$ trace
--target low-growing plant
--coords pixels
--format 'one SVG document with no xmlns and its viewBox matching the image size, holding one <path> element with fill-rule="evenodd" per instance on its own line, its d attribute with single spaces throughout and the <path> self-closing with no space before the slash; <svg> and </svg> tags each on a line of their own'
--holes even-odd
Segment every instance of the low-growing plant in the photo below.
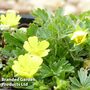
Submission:
<svg viewBox="0 0 90 90">
<path fill-rule="evenodd" d="M 30 23 L 28 28 L 18 28 L 19 21 L 21 17 L 14 12 L 8 11 L 10 12 L 6 12 L 6 15 L 1 15 L 0 18 L 0 31 L 1 35 L 0 40 L 1 43 L 0 48 L 0 73 L 1 83 L 0 86 L 2 89 L 3 85 L 1 85 L 4 79 L 4 84 L 7 88 L 6 84 L 9 84 L 8 87 L 13 86 L 13 88 L 21 88 L 25 90 L 88 90 L 90 89 L 89 85 L 90 77 L 89 73 L 90 63 L 90 16 L 90 12 L 85 12 L 78 15 L 66 15 L 68 16 L 63 15 L 63 10 L 59 9 L 55 11 L 54 15 L 45 10 L 38 9 L 32 13 L 35 19 L 32 24 Z M 14 80 L 9 80 L 12 79 Z"/>
</svg>

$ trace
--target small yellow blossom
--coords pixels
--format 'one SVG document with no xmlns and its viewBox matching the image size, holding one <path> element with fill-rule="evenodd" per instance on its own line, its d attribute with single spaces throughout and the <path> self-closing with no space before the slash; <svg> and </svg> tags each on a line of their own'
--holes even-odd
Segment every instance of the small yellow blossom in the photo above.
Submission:
<svg viewBox="0 0 90 90">
<path fill-rule="evenodd" d="M 27 51 L 32 55 L 36 55 L 42 57 L 47 56 L 49 51 L 51 50 L 47 49 L 49 46 L 49 42 L 45 40 L 41 41 L 38 40 L 38 37 L 34 36 L 33 37 L 29 37 L 27 42 L 26 40 L 23 46 L 26 51 Z"/>
<path fill-rule="evenodd" d="M 0 21 L 2 25 L 7 25 L 11 27 L 17 26 L 19 23 L 20 17 L 21 19 L 20 15 L 16 15 L 16 12 L 12 10 L 8 10 L 6 13 L 6 15 L 1 15 L 0 17 Z"/>
<path fill-rule="evenodd" d="M 15 70 L 13 71 L 17 73 L 17 77 L 18 76 L 29 78 L 32 78 L 36 72 L 37 72 L 40 67 L 41 63 L 42 65 L 43 59 L 37 56 L 32 56 L 29 54 L 24 54 L 26 55 L 21 55 L 18 57 L 18 61 L 14 61 L 14 66 L 13 64 L 12 69 Z"/>
<path fill-rule="evenodd" d="M 79 30 L 81 31 L 77 31 L 73 33 L 71 40 L 74 40 L 77 45 L 78 45 L 84 42 L 86 39 L 87 32 L 83 31 Z"/>
</svg>

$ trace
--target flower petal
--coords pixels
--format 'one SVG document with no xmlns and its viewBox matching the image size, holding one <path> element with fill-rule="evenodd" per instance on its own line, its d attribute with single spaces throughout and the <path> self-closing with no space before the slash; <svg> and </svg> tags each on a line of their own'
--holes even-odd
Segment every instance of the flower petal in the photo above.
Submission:
<svg viewBox="0 0 90 90">
<path fill-rule="evenodd" d="M 38 37 L 34 36 L 33 37 L 29 37 L 28 40 L 31 47 L 32 48 L 33 48 L 37 47 L 38 43 Z"/>
<path fill-rule="evenodd" d="M 18 57 L 18 61 L 14 61 L 14 66 L 13 64 L 12 68 L 14 71 L 15 72 L 16 72 L 18 76 L 27 77 L 28 78 L 33 77 L 36 72 L 37 72 L 40 67 L 41 63 L 42 65 L 43 59 L 40 57 L 36 56 L 32 56 L 29 54 L 24 54 L 26 55 L 21 55 Z"/>
<path fill-rule="evenodd" d="M 49 47 L 49 42 L 45 40 L 41 41 L 38 48 L 41 48 L 43 50 Z"/>
<path fill-rule="evenodd" d="M 29 41 L 25 41 L 23 46 L 26 51 L 30 52 L 30 46 L 28 42 Z"/>
</svg>

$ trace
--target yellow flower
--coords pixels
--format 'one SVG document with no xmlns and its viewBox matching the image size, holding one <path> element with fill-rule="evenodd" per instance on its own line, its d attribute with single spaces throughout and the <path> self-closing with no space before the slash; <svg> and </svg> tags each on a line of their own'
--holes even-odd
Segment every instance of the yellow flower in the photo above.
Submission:
<svg viewBox="0 0 90 90">
<path fill-rule="evenodd" d="M 43 59 L 37 56 L 32 56 L 29 54 L 24 54 L 26 55 L 21 55 L 18 57 L 18 61 L 14 61 L 14 66 L 13 64 L 12 68 L 14 71 L 15 72 L 16 72 L 18 76 L 20 76 L 28 78 L 32 78 L 36 72 L 37 72 L 40 67 L 41 63 L 42 65 Z"/>
<path fill-rule="evenodd" d="M 86 39 L 87 32 L 85 31 L 79 30 L 81 31 L 77 31 L 73 33 L 71 40 L 74 40 L 77 45 L 78 45 L 84 42 Z"/>
<path fill-rule="evenodd" d="M 51 50 L 47 49 L 49 46 L 49 42 L 45 40 L 41 41 L 38 41 L 38 37 L 34 36 L 33 37 L 29 37 L 28 40 L 29 41 L 25 41 L 23 46 L 26 51 L 27 51 L 32 55 L 36 55 L 42 57 L 47 56 L 49 51 Z"/>
<path fill-rule="evenodd" d="M 0 21 L 2 25 L 7 25 L 13 27 L 18 25 L 19 23 L 20 17 L 21 19 L 20 15 L 16 15 L 16 12 L 11 10 L 8 10 L 6 13 L 6 15 L 1 15 L 0 17 Z"/>
</svg>

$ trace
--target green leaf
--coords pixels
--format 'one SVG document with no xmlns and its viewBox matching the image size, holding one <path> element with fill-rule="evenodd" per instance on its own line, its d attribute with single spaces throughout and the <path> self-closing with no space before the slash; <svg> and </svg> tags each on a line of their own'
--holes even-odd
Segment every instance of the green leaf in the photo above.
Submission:
<svg viewBox="0 0 90 90">
<path fill-rule="evenodd" d="M 50 31 L 44 28 L 39 28 L 37 31 L 36 35 L 40 38 L 47 39 L 48 39 L 52 36 L 51 35 Z"/>
<path fill-rule="evenodd" d="M 23 49 L 16 47 L 17 48 L 13 49 L 11 53 L 15 56 L 13 57 L 16 57 L 22 54 L 25 54 L 26 53 L 24 49 L 22 48 Z"/>
<path fill-rule="evenodd" d="M 79 80 L 75 78 L 77 77 L 71 78 L 70 78 L 72 90 L 77 90 L 75 89 L 80 90 L 89 90 L 90 88 L 90 73 L 88 76 L 88 71 L 83 68 L 81 68 L 79 72 L 78 70 L 78 74 Z"/>
<path fill-rule="evenodd" d="M 79 89 L 81 86 L 81 85 L 79 81 L 78 81 L 76 77 L 72 78 L 71 77 L 69 78 L 73 85 L 77 86 Z"/>
<path fill-rule="evenodd" d="M 22 31 L 18 29 L 14 34 L 13 36 L 18 40 L 23 43 L 25 43 L 23 42 L 27 40 L 27 37 L 26 32 Z"/>
<path fill-rule="evenodd" d="M 57 76 L 60 76 L 63 72 L 65 73 L 68 72 L 66 73 L 70 72 L 68 73 L 73 72 L 74 68 L 73 66 L 70 66 L 72 65 L 68 62 L 69 61 L 64 58 L 60 59 L 62 60 L 58 60 L 58 62 L 54 62 L 54 63 L 50 65 L 50 67 L 53 71 L 53 74 Z"/>
<path fill-rule="evenodd" d="M 42 9 L 37 9 L 37 10 L 33 12 L 33 16 L 35 16 L 35 21 L 34 22 L 40 25 L 43 25 L 48 19 L 48 15 L 46 11 Z"/>
<path fill-rule="evenodd" d="M 12 67 L 14 59 L 13 58 L 9 58 L 8 63 L 7 61 L 7 66 L 8 64 L 11 68 Z"/>
<path fill-rule="evenodd" d="M 4 35 L 4 37 L 7 44 L 8 42 L 8 44 L 17 46 L 22 47 L 22 43 L 17 39 L 11 35 L 10 34 L 9 32 L 5 32 Z"/>
<path fill-rule="evenodd" d="M 78 74 L 81 84 L 84 85 L 85 85 L 87 77 L 88 72 L 86 71 L 88 70 L 84 70 L 82 67 L 79 72 L 78 70 Z"/>
<path fill-rule="evenodd" d="M 25 52 L 25 50 L 23 48 L 23 44 L 26 39 L 27 41 L 27 37 L 23 32 L 19 31 L 16 31 L 16 33 L 13 33 L 13 35 L 8 32 L 5 32 L 4 34 L 5 44 L 6 44 L 4 48 L 2 49 L 1 53 L 4 55 L 11 57 L 16 57 L 20 55 L 20 54 L 24 54 Z"/>
<path fill-rule="evenodd" d="M 38 27 L 36 24 L 32 23 L 31 25 L 30 23 L 30 26 L 27 30 L 27 35 L 30 36 L 35 36 L 37 31 Z"/>
<path fill-rule="evenodd" d="M 55 86 L 55 90 L 68 90 L 69 84 L 69 82 L 65 80 L 59 79 L 58 77 L 54 77 L 56 78 L 56 82 L 57 86 Z"/>
<path fill-rule="evenodd" d="M 7 45 L 2 49 L 1 54 L 3 55 L 11 57 L 12 56 L 13 58 L 13 53 L 12 55 L 11 51 L 16 48 L 11 45 Z"/>
<path fill-rule="evenodd" d="M 49 77 L 53 75 L 52 71 L 51 70 L 47 65 L 43 64 L 41 69 L 40 72 L 40 73 L 43 79 L 44 78 Z"/>
</svg>

